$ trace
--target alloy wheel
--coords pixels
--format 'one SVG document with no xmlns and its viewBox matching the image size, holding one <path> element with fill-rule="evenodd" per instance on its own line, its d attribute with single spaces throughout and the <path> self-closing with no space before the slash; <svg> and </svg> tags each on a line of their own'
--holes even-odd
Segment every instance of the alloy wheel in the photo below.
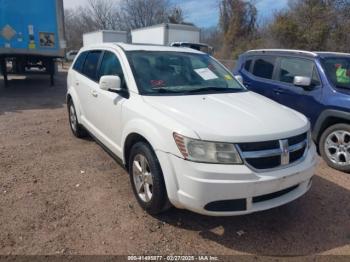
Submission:
<svg viewBox="0 0 350 262">
<path fill-rule="evenodd" d="M 336 130 L 328 135 L 325 141 L 325 148 L 326 154 L 330 161 L 335 164 L 338 165 L 342 166 L 347 165 L 350 163 L 350 133 L 346 131 L 342 130 Z"/>
<path fill-rule="evenodd" d="M 135 187 L 137 193 L 139 197 L 143 202 L 147 203 L 151 201 L 153 193 L 153 181 L 152 174 L 150 170 L 149 164 L 145 156 L 139 154 L 135 156 L 133 163 L 133 180 Z"/>
<path fill-rule="evenodd" d="M 77 119 L 74 106 L 72 105 L 70 105 L 70 110 L 69 110 L 71 128 L 76 132 L 77 130 Z"/>
</svg>

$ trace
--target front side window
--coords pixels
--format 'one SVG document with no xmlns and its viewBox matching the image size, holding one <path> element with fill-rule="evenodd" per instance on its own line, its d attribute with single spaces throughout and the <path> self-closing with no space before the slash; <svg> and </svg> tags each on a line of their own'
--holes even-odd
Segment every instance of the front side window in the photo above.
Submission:
<svg viewBox="0 0 350 262">
<path fill-rule="evenodd" d="M 337 58 L 325 58 L 322 60 L 323 68 L 325 69 L 326 73 L 327 76 L 334 85 L 339 88 L 350 88 L 350 58 L 346 57 L 341 57 Z"/>
<path fill-rule="evenodd" d="M 273 57 L 260 57 L 256 58 L 253 69 L 253 75 L 255 75 L 255 76 L 267 79 L 272 79 L 275 66 L 275 61 L 277 60 Z"/>
<path fill-rule="evenodd" d="M 89 53 L 87 52 L 82 52 L 76 60 L 73 66 L 73 69 L 77 71 L 77 72 L 81 72 L 87 55 Z"/>
<path fill-rule="evenodd" d="M 128 51 L 127 56 L 135 77 L 140 93 L 144 95 L 158 95 L 181 94 L 212 93 L 229 93 L 247 91 L 232 75 L 228 70 L 208 55 L 202 54 L 175 52 L 149 51 Z"/>
<path fill-rule="evenodd" d="M 106 51 L 104 54 L 101 64 L 100 68 L 99 73 L 98 79 L 105 75 L 113 75 L 118 76 L 121 78 L 123 78 L 123 73 L 121 65 L 118 59 L 113 53 Z"/>
<path fill-rule="evenodd" d="M 88 53 L 83 67 L 83 74 L 92 80 L 96 81 L 97 79 L 97 68 L 101 53 L 101 51 L 92 51 Z"/>
<path fill-rule="evenodd" d="M 296 58 L 282 58 L 280 64 L 280 69 L 279 73 L 278 80 L 282 82 L 294 84 L 294 77 L 299 76 L 307 77 L 311 78 L 313 87 L 314 86 L 316 86 L 320 84 L 314 62 L 309 60 L 302 59 Z"/>
<path fill-rule="evenodd" d="M 125 89 L 125 84 L 123 71 L 119 60 L 116 56 L 116 55 L 111 52 L 107 51 L 105 51 L 102 59 L 98 75 L 98 79 L 99 81 L 101 77 L 106 75 L 110 75 L 119 76 L 121 80 L 122 85 Z"/>
</svg>

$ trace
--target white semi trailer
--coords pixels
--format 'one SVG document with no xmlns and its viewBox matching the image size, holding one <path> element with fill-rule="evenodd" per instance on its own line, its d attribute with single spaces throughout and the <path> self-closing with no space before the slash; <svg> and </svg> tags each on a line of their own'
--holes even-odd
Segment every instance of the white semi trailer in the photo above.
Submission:
<svg viewBox="0 0 350 262">
<path fill-rule="evenodd" d="M 127 43 L 127 33 L 128 32 L 124 31 L 103 30 L 88 33 L 83 34 L 83 45 L 86 46 L 103 43 L 118 42 L 122 42 Z"/>
<path fill-rule="evenodd" d="M 188 25 L 164 23 L 166 24 L 162 24 L 131 30 L 132 44 L 148 44 L 163 45 L 167 46 L 175 42 L 200 43 L 200 29 L 194 26 Z"/>
</svg>

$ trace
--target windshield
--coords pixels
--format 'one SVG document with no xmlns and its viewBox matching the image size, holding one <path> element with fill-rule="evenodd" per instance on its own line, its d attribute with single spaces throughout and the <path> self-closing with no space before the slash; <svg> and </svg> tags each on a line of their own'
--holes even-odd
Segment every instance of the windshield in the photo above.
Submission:
<svg viewBox="0 0 350 262">
<path fill-rule="evenodd" d="M 235 79 L 234 79 L 230 72 L 208 55 L 204 54 L 185 53 L 177 52 L 145 51 L 129 51 L 127 55 L 137 83 L 139 91 L 142 95 L 173 95 L 207 93 L 224 93 L 241 92 L 247 90 Z"/>
<path fill-rule="evenodd" d="M 326 72 L 327 76 L 334 85 L 339 88 L 350 88 L 350 58 L 348 57 L 337 57 L 335 58 L 327 58 L 323 59 L 323 65 Z"/>
</svg>

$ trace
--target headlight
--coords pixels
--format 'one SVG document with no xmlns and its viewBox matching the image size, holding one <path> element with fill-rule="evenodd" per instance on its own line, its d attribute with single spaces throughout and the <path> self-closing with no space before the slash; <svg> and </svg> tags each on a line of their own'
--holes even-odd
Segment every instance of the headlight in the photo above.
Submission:
<svg viewBox="0 0 350 262">
<path fill-rule="evenodd" d="M 226 143 L 220 143 L 203 141 L 201 140 L 188 138 L 178 134 L 174 132 L 174 138 L 179 150 L 185 159 L 196 162 L 210 163 L 231 164 L 242 164 L 242 161 L 238 152 L 234 144 Z"/>
</svg>

